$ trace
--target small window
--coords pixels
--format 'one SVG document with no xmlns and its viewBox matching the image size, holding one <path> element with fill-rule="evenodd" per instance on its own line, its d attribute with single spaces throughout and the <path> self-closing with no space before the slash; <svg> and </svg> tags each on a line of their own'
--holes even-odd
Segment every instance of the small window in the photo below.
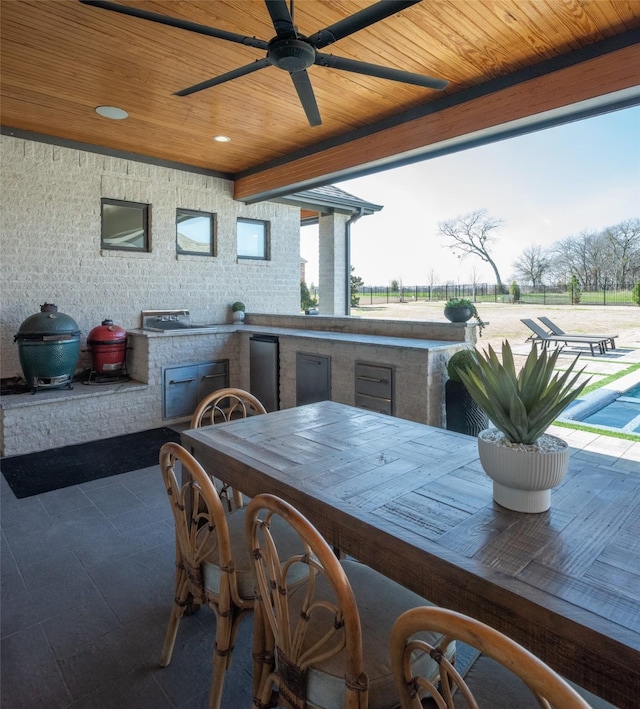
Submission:
<svg viewBox="0 0 640 709">
<path fill-rule="evenodd" d="M 215 215 L 210 213 L 181 209 L 176 210 L 176 250 L 178 254 L 187 254 L 209 256 L 215 256 Z"/>
<path fill-rule="evenodd" d="M 101 248 L 105 249 L 146 252 L 150 251 L 149 244 L 149 224 L 150 206 L 146 204 L 122 201 L 103 198 L 101 202 L 102 206 L 102 223 Z"/>
<path fill-rule="evenodd" d="M 269 257 L 269 223 L 264 221 L 247 219 L 238 219 L 237 226 L 237 252 L 238 258 L 255 259 L 267 260 Z"/>
</svg>

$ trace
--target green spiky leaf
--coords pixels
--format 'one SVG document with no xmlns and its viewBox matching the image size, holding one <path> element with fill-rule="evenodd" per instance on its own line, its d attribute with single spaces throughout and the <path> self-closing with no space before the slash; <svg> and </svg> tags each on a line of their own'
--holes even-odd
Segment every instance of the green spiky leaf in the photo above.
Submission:
<svg viewBox="0 0 640 709">
<path fill-rule="evenodd" d="M 466 369 L 459 372 L 460 378 L 477 404 L 484 410 L 493 424 L 512 442 L 530 444 L 536 441 L 568 405 L 579 396 L 589 380 L 577 384 L 583 369 L 571 375 L 578 360 L 577 356 L 563 374 L 554 373 L 559 353 L 558 349 L 551 354 L 544 348 L 539 353 L 535 342 L 520 372 L 516 373 L 515 363 L 509 342 L 505 340 L 502 346 L 502 363 L 491 346 L 481 354 L 475 349 L 475 361 Z"/>
</svg>

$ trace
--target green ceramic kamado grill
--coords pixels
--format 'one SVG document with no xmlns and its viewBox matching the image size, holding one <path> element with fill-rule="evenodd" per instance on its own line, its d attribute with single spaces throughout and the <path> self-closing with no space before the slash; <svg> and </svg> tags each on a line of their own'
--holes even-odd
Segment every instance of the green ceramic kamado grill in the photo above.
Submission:
<svg viewBox="0 0 640 709">
<path fill-rule="evenodd" d="M 59 312 L 55 304 L 45 303 L 40 307 L 40 312 L 29 317 L 22 323 L 13 340 L 18 344 L 20 362 L 27 384 L 33 393 L 42 388 L 71 387 L 80 352 L 80 331 L 76 322 L 69 316 Z"/>
</svg>

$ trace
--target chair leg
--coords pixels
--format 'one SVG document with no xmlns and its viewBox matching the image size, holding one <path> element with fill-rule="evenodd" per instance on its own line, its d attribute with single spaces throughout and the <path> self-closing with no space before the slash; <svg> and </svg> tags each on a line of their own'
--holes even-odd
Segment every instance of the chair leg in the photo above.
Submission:
<svg viewBox="0 0 640 709">
<path fill-rule="evenodd" d="M 273 678 L 272 673 L 274 666 L 274 644 L 273 639 L 264 617 L 260 603 L 256 603 L 254 610 L 253 641 L 253 669 L 252 692 L 256 706 L 276 706 L 271 702 L 273 685 Z"/>
<path fill-rule="evenodd" d="M 189 593 L 186 575 L 183 569 L 177 568 L 176 573 L 175 596 L 166 633 L 160 661 L 160 666 L 165 667 L 170 663 L 180 621 L 185 612 L 187 600 Z"/>
<path fill-rule="evenodd" d="M 239 617 L 238 609 L 232 607 L 222 611 L 218 606 L 216 610 L 216 634 L 212 662 L 212 671 L 211 686 L 209 698 L 209 709 L 220 709 L 226 671 L 230 665 L 234 639 Z"/>
</svg>

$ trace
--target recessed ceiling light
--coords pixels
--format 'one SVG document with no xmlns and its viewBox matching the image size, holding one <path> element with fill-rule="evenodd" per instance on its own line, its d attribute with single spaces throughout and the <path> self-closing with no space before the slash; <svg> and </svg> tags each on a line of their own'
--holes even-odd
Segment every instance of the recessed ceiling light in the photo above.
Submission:
<svg viewBox="0 0 640 709">
<path fill-rule="evenodd" d="M 223 135 L 215 135 L 214 137 L 213 135 L 213 140 L 217 142 L 221 142 L 225 143 L 227 142 L 231 142 L 231 138 L 227 136 Z"/>
<path fill-rule="evenodd" d="M 111 119 L 118 120 L 126 119 L 128 117 L 128 113 L 122 109 L 117 107 L 111 106 L 98 106 L 95 110 L 100 116 Z"/>
</svg>

